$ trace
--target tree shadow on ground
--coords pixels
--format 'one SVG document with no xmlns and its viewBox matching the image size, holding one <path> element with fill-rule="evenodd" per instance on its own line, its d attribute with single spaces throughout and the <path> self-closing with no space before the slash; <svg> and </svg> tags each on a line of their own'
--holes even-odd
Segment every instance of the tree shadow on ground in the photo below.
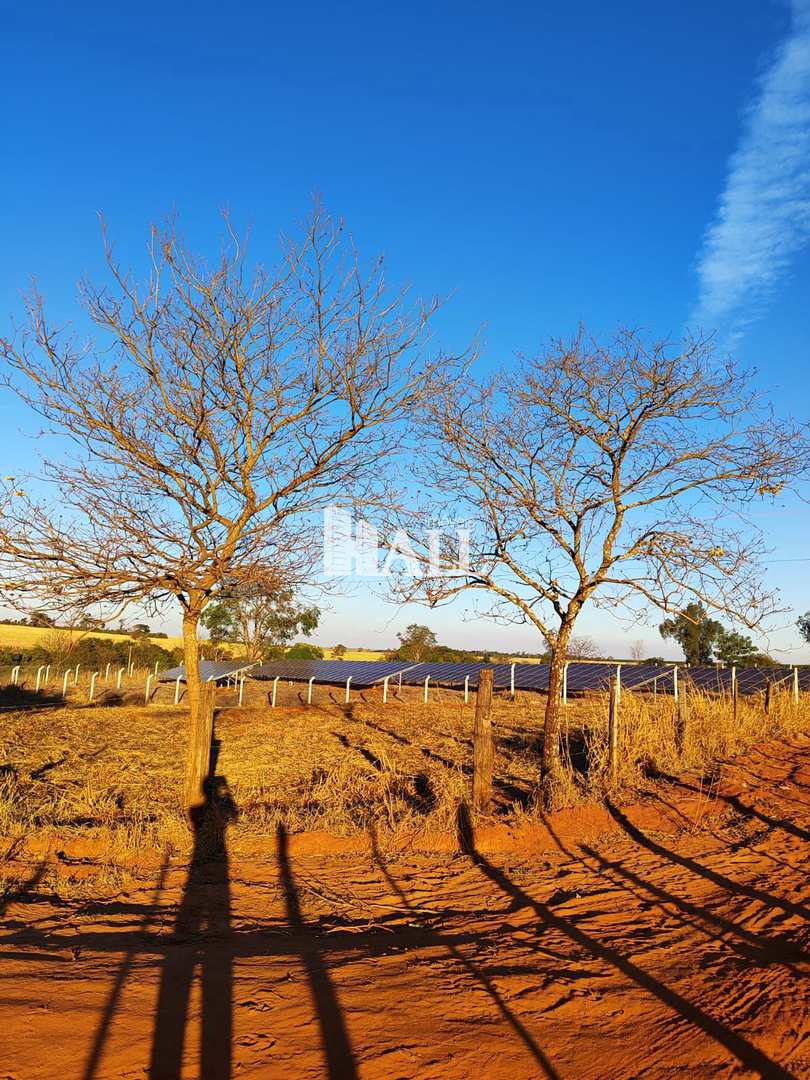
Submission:
<svg viewBox="0 0 810 1080">
<path fill-rule="evenodd" d="M 512 880 L 504 871 L 493 864 L 476 848 L 472 817 L 466 803 L 459 806 L 457 818 L 457 836 L 460 849 L 485 876 L 513 901 L 515 908 L 527 907 L 533 911 L 543 926 L 556 930 L 593 957 L 604 962 L 653 996 L 679 1016 L 726 1048 L 745 1067 L 770 1080 L 795 1080 L 792 1074 L 775 1062 L 743 1036 L 710 1015 L 657 978 L 644 970 L 614 947 L 606 944 L 580 928 L 575 922 L 555 913 L 549 905 L 536 899 Z M 562 851 L 571 854 L 558 840 Z M 679 863 L 693 861 L 676 858 Z"/>
<path fill-rule="evenodd" d="M 70 947 L 94 956 L 117 953 L 123 957 L 105 1003 L 83 1075 L 86 1080 L 96 1078 L 112 1019 L 120 1004 L 124 984 L 139 952 L 161 959 L 160 1002 L 154 1034 L 151 1077 L 178 1080 L 187 1024 L 191 975 L 201 968 L 203 983 L 203 1063 L 196 1075 L 212 1080 L 231 1076 L 233 981 L 234 959 L 274 958 L 286 964 L 299 960 L 305 970 L 327 1076 L 356 1078 L 358 1065 L 332 973 L 344 965 L 386 956 L 393 950 L 442 967 L 446 955 L 488 996 L 507 1027 L 535 1062 L 534 1072 L 556 1078 L 558 1070 L 515 1007 L 498 989 L 496 979 L 509 965 L 480 963 L 476 951 L 491 957 L 492 940 L 475 928 L 459 932 L 435 922 L 454 915 L 453 910 L 432 911 L 411 900 L 383 854 L 373 829 L 369 830 L 373 859 L 398 902 L 398 910 L 382 918 L 386 925 L 370 928 L 365 918 L 344 922 L 346 932 L 324 935 L 320 920 L 306 920 L 301 899 L 302 891 L 293 872 L 288 833 L 282 824 L 277 831 L 277 864 L 285 911 L 285 930 L 259 928 L 235 932 L 229 925 L 230 905 L 224 835 L 234 810 L 222 785 L 214 785 L 211 794 L 225 800 L 224 813 L 212 827 L 212 844 L 194 838 L 198 859 L 192 860 L 171 939 L 149 927 L 159 916 L 158 900 L 164 887 L 167 864 L 162 867 L 150 904 L 115 901 L 108 910 L 139 917 L 139 927 L 125 931 L 109 926 L 102 910 L 99 927 L 70 937 Z M 582 928 L 576 916 L 566 917 L 553 909 L 567 899 L 539 901 L 477 850 L 469 810 L 462 804 L 457 815 L 458 841 L 461 852 L 502 893 L 508 912 L 527 908 L 538 918 L 536 950 L 553 961 L 547 971 L 551 980 L 569 977 L 581 977 L 593 961 L 592 977 L 600 976 L 600 965 L 615 971 L 662 1003 L 678 1018 L 720 1044 L 745 1067 L 765 1077 L 787 1078 L 791 1075 L 740 1034 L 643 969 L 622 950 Z M 754 933 L 693 902 L 679 898 L 643 878 L 636 863 L 629 867 L 583 849 L 604 879 L 646 893 L 652 904 L 665 904 L 670 918 L 673 906 L 682 924 L 712 931 L 718 945 L 753 963 L 786 963 L 791 943 Z M 55 959 L 65 953 L 65 937 L 24 921 L 3 938 L 5 958 L 32 959 L 31 946 Z M 551 929 L 562 946 L 538 938 Z M 37 883 L 35 873 L 23 889 Z M 218 864 L 211 866 L 211 855 L 219 855 Z"/>
<path fill-rule="evenodd" d="M 0 892 L 0 915 L 2 915 L 10 904 L 23 901 L 33 892 L 43 879 L 47 870 L 47 860 L 43 859 L 26 881 L 13 884 Z"/>
<path fill-rule="evenodd" d="M 37 691 L 24 685 L 8 685 L 0 687 L 0 709 L 9 710 L 35 708 L 50 708 L 66 705 L 62 695 L 56 690 L 49 691 L 47 688 Z"/>
<path fill-rule="evenodd" d="M 426 772 L 419 772 L 411 778 L 412 782 L 412 789 L 400 784 L 398 793 L 407 804 L 415 811 L 423 815 L 429 814 L 435 807 L 437 803 L 437 796 L 429 777 Z M 347 736 L 339 732 L 331 733 L 343 747 L 353 751 L 361 757 L 379 773 L 384 774 L 387 770 L 383 761 L 367 747 L 352 743 Z"/>
<path fill-rule="evenodd" d="M 214 742 L 210 775 L 205 782 L 205 803 L 192 813 L 194 844 L 189 869 L 170 939 L 162 944 L 162 964 L 148 1074 L 151 1080 L 178 1080 L 182 1073 L 192 989 L 198 971 L 201 984 L 201 1041 L 199 1073 L 201 1080 L 228 1080 L 232 1076 L 234 956 L 276 955 L 273 938 L 262 934 L 236 934 L 232 931 L 229 862 L 225 834 L 238 812 L 224 776 L 215 775 L 219 744 Z M 308 975 L 313 1002 L 321 1032 L 327 1075 L 333 1080 L 356 1077 L 356 1065 L 342 1013 L 323 955 L 319 950 L 313 929 L 305 923 L 290 863 L 286 828 L 279 824 L 277 835 L 277 857 L 289 929 L 297 942 L 287 950 L 299 954 Z M 165 859 L 150 903 L 137 909 L 141 916 L 138 929 L 131 935 L 105 1002 L 83 1073 L 83 1080 L 94 1080 L 127 977 L 140 951 L 153 951 L 156 937 L 151 925 L 156 921 L 169 867 Z"/>
<path fill-rule="evenodd" d="M 611 800 L 606 800 L 606 806 L 610 814 L 628 836 L 641 846 L 664 859 L 681 867 L 719 887 L 730 894 L 743 896 L 757 901 L 765 907 L 776 908 L 806 920 L 810 920 L 810 909 L 803 905 L 794 903 L 772 895 L 756 887 L 737 882 L 705 866 L 693 858 L 678 854 L 646 834 L 629 820 L 625 814 Z"/>
<path fill-rule="evenodd" d="M 780 829 L 804 841 L 810 841 L 810 831 L 802 828 L 786 818 L 775 818 L 746 803 L 737 794 L 728 794 L 715 790 L 720 775 L 714 775 L 706 783 L 712 798 L 723 802 L 743 817 L 756 819 L 768 827 Z M 682 789 L 701 795 L 706 793 L 703 780 L 699 785 L 691 784 L 685 779 L 656 769 L 654 777 Z M 773 784 L 773 778 L 758 777 L 763 784 Z M 796 784 L 795 777 L 787 777 L 786 782 Z"/>
</svg>

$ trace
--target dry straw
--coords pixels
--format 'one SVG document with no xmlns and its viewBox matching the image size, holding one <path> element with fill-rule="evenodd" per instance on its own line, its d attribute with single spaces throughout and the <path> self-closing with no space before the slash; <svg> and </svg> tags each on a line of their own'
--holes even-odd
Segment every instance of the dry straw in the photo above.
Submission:
<svg viewBox="0 0 810 1080">
<path fill-rule="evenodd" d="M 452 830 L 460 800 L 470 798 L 473 708 L 451 700 L 429 704 L 367 703 L 276 709 L 220 709 L 216 720 L 221 749 L 216 772 L 225 777 L 240 813 L 229 834 L 236 850 L 242 837 L 271 837 L 280 821 L 292 832 L 319 830 L 342 836 L 363 832 L 372 824 L 389 838 L 426 830 Z M 159 849 L 186 853 L 190 842 L 179 797 L 187 716 L 182 707 L 64 708 L 6 713 L 0 738 L 0 835 L 6 855 L 40 835 L 86 842 L 112 866 L 124 867 Z M 616 770 L 609 769 L 606 695 L 597 694 L 572 702 L 565 711 L 564 750 L 567 803 L 609 796 L 629 798 L 672 774 L 695 771 L 703 776 L 751 745 L 810 731 L 810 702 L 793 703 L 788 693 L 776 693 L 766 716 L 762 696 L 740 698 L 735 713 L 729 698 L 689 694 L 689 719 L 682 746 L 677 745 L 675 701 L 624 692 L 619 713 L 619 752 Z M 527 696 L 515 702 L 496 700 L 492 714 L 496 746 L 494 815 L 504 821 L 534 816 L 543 699 Z"/>
</svg>

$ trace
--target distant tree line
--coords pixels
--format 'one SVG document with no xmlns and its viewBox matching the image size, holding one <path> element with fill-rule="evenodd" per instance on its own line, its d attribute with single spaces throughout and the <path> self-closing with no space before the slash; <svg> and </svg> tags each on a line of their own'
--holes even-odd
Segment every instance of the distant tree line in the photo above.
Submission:
<svg viewBox="0 0 810 1080">
<path fill-rule="evenodd" d="M 87 636 L 79 639 L 66 630 L 54 628 L 35 645 L 27 647 L 9 646 L 0 649 L 0 665 L 29 664 L 49 664 L 63 668 L 79 665 L 92 670 L 102 670 L 108 662 L 113 666 L 123 666 L 130 662 L 141 667 L 153 667 L 157 662 L 164 670 L 182 662 L 182 648 L 171 649 L 162 647 L 147 638 L 134 638 L 114 640 L 108 637 Z"/>
</svg>

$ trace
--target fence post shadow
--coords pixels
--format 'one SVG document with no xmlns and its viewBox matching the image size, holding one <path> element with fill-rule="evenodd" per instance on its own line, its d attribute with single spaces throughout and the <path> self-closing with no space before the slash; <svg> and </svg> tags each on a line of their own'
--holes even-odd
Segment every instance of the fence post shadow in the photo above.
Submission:
<svg viewBox="0 0 810 1080">
<path fill-rule="evenodd" d="M 449 953 L 486 992 L 502 1016 L 525 1046 L 539 1068 L 548 1080 L 560 1080 L 559 1074 L 549 1058 L 523 1023 L 502 997 L 493 981 L 484 969 L 464 955 L 454 942 L 437 929 L 427 929 L 427 934 L 431 941 L 446 948 Z M 390 871 L 379 845 L 376 830 L 370 823 L 369 834 L 373 861 L 392 890 L 397 896 L 405 909 L 414 916 L 419 916 L 419 909 L 410 902 L 403 888 Z M 472 839 L 472 822 L 466 802 L 459 803 L 458 818 L 459 827 L 464 829 L 464 836 L 459 838 L 461 847 Z"/>
</svg>

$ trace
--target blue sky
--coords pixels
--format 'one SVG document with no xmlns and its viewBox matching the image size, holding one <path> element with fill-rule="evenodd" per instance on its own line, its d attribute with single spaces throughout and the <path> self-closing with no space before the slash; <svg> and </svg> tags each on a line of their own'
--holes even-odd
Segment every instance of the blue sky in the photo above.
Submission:
<svg viewBox="0 0 810 1080">
<path fill-rule="evenodd" d="M 101 268 L 96 212 L 103 211 L 120 252 L 140 259 L 149 223 L 175 209 L 191 245 L 210 246 L 218 235 L 218 208 L 229 206 L 239 224 L 253 226 L 253 255 L 272 262 L 278 233 L 305 217 L 313 191 L 347 221 L 364 253 L 385 252 L 391 280 L 411 282 L 420 294 L 453 294 L 436 325 L 445 346 L 458 349 L 481 329 L 485 363 L 500 363 L 584 322 L 597 335 L 625 322 L 676 336 L 692 320 L 716 329 L 743 363 L 755 365 L 778 407 L 807 419 L 810 267 L 810 0 L 793 4 L 718 0 L 705 3 L 363 5 L 136 5 L 4 5 L 2 19 L 3 168 L 1 174 L 0 314 L 19 312 L 19 294 L 34 273 L 56 319 L 73 316 L 76 280 Z M 448 643 L 534 649 L 532 632 L 463 623 L 459 609 L 398 611 L 360 594 L 333 603 L 318 640 L 385 645 L 412 619 L 429 622 Z M 804 504 L 786 504 L 762 517 L 775 550 L 769 578 L 796 610 L 810 609 L 806 538 L 810 517 Z M 0 421 L 8 435 L 3 472 L 14 472 L 30 457 L 29 422 L 12 399 L 2 399 Z M 600 613 L 582 624 L 607 651 L 626 652 L 624 630 Z M 770 638 L 786 659 L 810 659 L 789 628 Z M 667 652 L 654 629 L 646 630 L 650 651 Z"/>
</svg>

